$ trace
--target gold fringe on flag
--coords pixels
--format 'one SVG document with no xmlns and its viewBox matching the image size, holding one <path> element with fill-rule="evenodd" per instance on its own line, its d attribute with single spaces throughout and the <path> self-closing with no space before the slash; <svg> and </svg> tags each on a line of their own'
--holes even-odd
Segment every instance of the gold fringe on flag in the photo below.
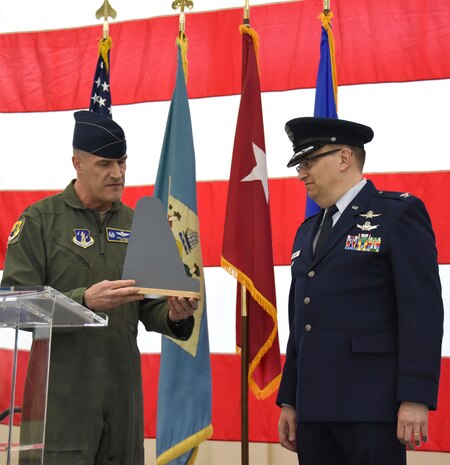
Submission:
<svg viewBox="0 0 450 465">
<path fill-rule="evenodd" d="M 188 40 L 185 34 L 184 33 L 180 33 L 176 40 L 176 43 L 180 48 L 181 55 L 183 67 L 185 78 L 186 84 L 188 80 L 188 63 L 187 58 L 188 44 Z"/>
<path fill-rule="evenodd" d="M 106 66 L 106 70 L 108 73 L 109 69 L 109 65 L 108 54 L 112 46 L 112 41 L 111 37 L 106 37 L 108 38 L 101 39 L 99 43 L 99 55 L 101 55 Z"/>
<path fill-rule="evenodd" d="M 272 346 L 278 333 L 277 314 L 275 306 L 264 296 L 260 292 L 254 285 L 252 280 L 244 273 L 229 262 L 222 256 L 221 259 L 221 266 L 249 291 L 252 297 L 273 320 L 273 327 L 271 333 L 254 358 L 250 363 L 249 368 L 248 379 L 250 388 L 256 397 L 261 400 L 267 398 L 277 390 L 281 379 L 281 373 L 277 376 L 266 386 L 262 389 L 258 386 L 252 376 L 255 370 L 264 356 Z"/>
<path fill-rule="evenodd" d="M 195 461 L 196 457 L 198 453 L 198 448 L 201 442 L 205 441 L 211 437 L 213 433 L 213 429 L 212 425 L 208 425 L 208 426 L 191 436 L 176 444 L 176 445 L 160 454 L 157 458 L 156 465 L 164 465 L 170 462 L 178 457 L 183 454 L 194 448 L 192 455 L 186 465 L 193 465 Z"/>
<path fill-rule="evenodd" d="M 338 96 L 337 75 L 337 71 L 335 60 L 335 47 L 334 38 L 331 27 L 331 20 L 334 16 L 331 11 L 327 10 L 327 11 L 320 14 L 318 18 L 321 20 L 322 26 L 327 32 L 329 45 L 331 64 L 334 95 L 336 110 L 337 112 L 338 106 Z"/>
<path fill-rule="evenodd" d="M 258 73 L 259 71 L 259 60 L 258 56 L 259 44 L 259 37 L 256 31 L 249 26 L 250 25 L 242 24 L 239 28 L 241 35 L 245 34 L 249 35 L 252 39 L 254 47 L 257 64 L 258 68 Z"/>
</svg>

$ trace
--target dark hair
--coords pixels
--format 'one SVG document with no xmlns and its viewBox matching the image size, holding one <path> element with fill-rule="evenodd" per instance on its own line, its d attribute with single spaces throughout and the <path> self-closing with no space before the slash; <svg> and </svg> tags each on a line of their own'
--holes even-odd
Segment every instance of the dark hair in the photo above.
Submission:
<svg viewBox="0 0 450 465">
<path fill-rule="evenodd" d="M 354 153 L 355 154 L 355 158 L 361 171 L 362 171 L 365 163 L 366 152 L 364 148 L 355 146 L 349 146 Z"/>
</svg>

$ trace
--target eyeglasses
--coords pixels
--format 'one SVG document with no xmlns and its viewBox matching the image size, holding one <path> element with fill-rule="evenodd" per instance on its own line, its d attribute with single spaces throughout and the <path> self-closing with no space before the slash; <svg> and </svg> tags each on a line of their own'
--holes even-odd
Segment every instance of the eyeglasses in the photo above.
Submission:
<svg viewBox="0 0 450 465">
<path fill-rule="evenodd" d="M 300 161 L 298 165 L 295 168 L 298 173 L 302 170 L 306 170 L 310 168 L 313 160 L 330 155 L 337 152 L 341 150 L 341 148 L 337 148 L 339 149 L 333 149 L 333 150 L 322 153 L 308 157 Z"/>
</svg>

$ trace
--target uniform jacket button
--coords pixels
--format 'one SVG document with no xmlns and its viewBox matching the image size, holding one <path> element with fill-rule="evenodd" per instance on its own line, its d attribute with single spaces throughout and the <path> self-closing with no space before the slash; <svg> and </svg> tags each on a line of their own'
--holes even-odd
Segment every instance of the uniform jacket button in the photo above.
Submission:
<svg viewBox="0 0 450 465">
<path fill-rule="evenodd" d="M 305 332 L 310 332 L 312 328 L 313 327 L 309 324 L 306 324 L 304 328 Z"/>
<path fill-rule="evenodd" d="M 315 276 L 315 271 L 311 270 L 312 271 L 309 271 L 307 275 L 309 276 L 307 277 L 311 277 L 310 278 Z"/>
<path fill-rule="evenodd" d="M 305 297 L 303 302 L 304 302 L 305 305 L 308 305 L 310 303 L 311 299 L 309 297 Z"/>
</svg>

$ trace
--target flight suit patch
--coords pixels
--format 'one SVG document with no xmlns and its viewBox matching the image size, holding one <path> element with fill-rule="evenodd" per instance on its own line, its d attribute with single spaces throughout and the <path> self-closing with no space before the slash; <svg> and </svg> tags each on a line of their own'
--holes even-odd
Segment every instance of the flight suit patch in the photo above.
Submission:
<svg viewBox="0 0 450 465">
<path fill-rule="evenodd" d="M 130 237 L 131 232 L 130 230 L 126 230 L 114 228 L 107 227 L 106 230 L 106 236 L 108 241 L 111 242 L 116 242 L 128 244 Z"/>
<path fill-rule="evenodd" d="M 13 226 L 11 231 L 8 237 L 8 244 L 10 244 L 16 242 L 19 236 L 24 224 L 25 220 L 21 220 L 16 222 Z"/>
<path fill-rule="evenodd" d="M 366 252 L 373 252 L 377 253 L 380 251 L 381 241 L 382 237 L 372 237 L 371 234 L 359 234 L 356 236 L 348 235 L 346 241 L 345 250 L 357 251 Z"/>
<path fill-rule="evenodd" d="M 81 247 L 85 248 L 89 247 L 94 244 L 94 240 L 90 235 L 90 230 L 86 229 L 74 229 L 74 233 L 75 235 L 73 238 L 73 242 L 77 245 Z"/>
</svg>

